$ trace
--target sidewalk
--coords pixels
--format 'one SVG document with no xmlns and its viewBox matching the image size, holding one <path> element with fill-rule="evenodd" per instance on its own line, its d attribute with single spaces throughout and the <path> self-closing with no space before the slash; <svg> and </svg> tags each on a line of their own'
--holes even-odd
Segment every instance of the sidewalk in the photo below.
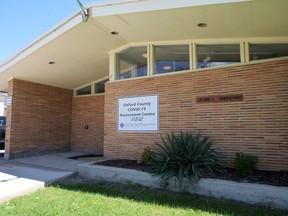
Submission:
<svg viewBox="0 0 288 216">
<path fill-rule="evenodd" d="M 80 155 L 84 155 L 83 153 L 71 152 L 65 152 L 67 153 L 62 153 L 40 156 L 25 158 L 10 160 L 4 160 L 3 157 L 0 157 L 0 203 L 7 201 L 12 198 L 30 193 L 52 183 L 61 179 L 66 178 L 76 173 L 78 163 L 79 164 L 84 163 L 87 161 L 79 160 L 68 159 L 66 158 Z"/>
</svg>

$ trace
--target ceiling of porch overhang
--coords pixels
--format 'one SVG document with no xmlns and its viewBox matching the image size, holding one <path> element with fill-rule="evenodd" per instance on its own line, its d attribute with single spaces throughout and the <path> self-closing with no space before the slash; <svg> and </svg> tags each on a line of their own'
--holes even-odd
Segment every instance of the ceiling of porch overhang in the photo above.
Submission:
<svg viewBox="0 0 288 216">
<path fill-rule="evenodd" d="M 154 10 L 141 10 L 137 12 L 130 12 L 125 10 L 125 4 L 119 6 L 111 4 L 91 7 L 92 16 L 87 23 L 82 23 L 80 15 L 73 19 L 74 25 L 68 26 L 71 20 L 54 29 L 27 48 L 15 58 L 0 66 L 0 91 L 7 90 L 7 82 L 11 77 L 54 86 L 71 89 L 75 88 L 108 75 L 109 65 L 108 52 L 123 45 L 135 42 L 160 41 L 196 39 L 232 38 L 268 37 L 288 37 L 288 12 L 288 0 L 256 0 L 235 3 L 215 4 L 181 8 Z M 206 28 L 198 28 L 197 23 L 208 23 Z M 118 31 L 119 35 L 110 35 L 111 31 Z M 61 31 L 65 27 L 68 31 Z M 52 60 L 56 64 L 49 64 Z M 62 33 L 57 34 L 57 30 Z"/>
</svg>

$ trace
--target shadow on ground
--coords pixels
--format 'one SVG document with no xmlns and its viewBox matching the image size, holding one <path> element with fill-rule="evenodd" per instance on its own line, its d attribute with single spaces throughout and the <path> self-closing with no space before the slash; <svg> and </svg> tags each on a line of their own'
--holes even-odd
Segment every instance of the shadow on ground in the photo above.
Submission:
<svg viewBox="0 0 288 216">
<path fill-rule="evenodd" d="M 90 180 L 79 181 L 79 176 L 78 181 L 72 180 L 55 184 L 59 187 L 66 190 L 81 191 L 87 193 L 91 193 L 100 194 L 108 197 L 128 199 L 135 202 L 149 203 L 173 208 L 177 208 L 199 210 L 211 213 L 223 215 L 251 215 L 255 216 L 260 215 L 280 215 L 278 216 L 288 215 L 288 211 L 276 210 L 272 208 L 260 206 L 255 206 L 228 200 L 211 198 L 197 195 L 193 195 L 183 192 L 179 193 L 145 187 L 129 183 L 125 184 L 121 184 L 102 182 L 94 182 Z"/>
</svg>

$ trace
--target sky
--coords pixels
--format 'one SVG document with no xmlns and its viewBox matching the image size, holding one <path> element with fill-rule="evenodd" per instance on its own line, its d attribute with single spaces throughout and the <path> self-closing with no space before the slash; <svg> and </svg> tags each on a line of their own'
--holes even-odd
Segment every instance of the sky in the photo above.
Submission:
<svg viewBox="0 0 288 216">
<path fill-rule="evenodd" d="M 0 65 L 7 60 L 19 52 L 40 36 L 45 33 L 51 28 L 80 9 L 77 0 L 1 0 L 0 7 Z M 100 0 L 79 0 L 85 6 L 86 4 L 95 2 Z M 0 102 L 0 116 L 4 114 L 4 103 Z"/>
<path fill-rule="evenodd" d="M 46 32 L 52 27 L 71 15 L 80 8 L 76 0 L 1 0 L 0 7 L 0 64 L 16 54 L 23 49 L 33 41 Z M 88 3 L 92 3 L 99 0 L 79 0 L 84 6 Z"/>
</svg>

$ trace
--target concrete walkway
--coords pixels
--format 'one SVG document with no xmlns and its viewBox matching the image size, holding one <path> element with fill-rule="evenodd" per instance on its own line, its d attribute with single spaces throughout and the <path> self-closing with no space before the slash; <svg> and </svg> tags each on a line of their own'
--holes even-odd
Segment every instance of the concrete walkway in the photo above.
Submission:
<svg viewBox="0 0 288 216">
<path fill-rule="evenodd" d="M 3 157 L 0 157 L 0 203 L 7 201 L 12 198 L 19 196 L 24 195 L 44 187 L 52 183 L 61 179 L 66 178 L 76 173 L 77 165 L 88 161 L 68 159 L 66 158 L 70 157 L 82 155 L 84 153 L 70 152 L 65 153 L 61 153 L 41 156 L 25 158 L 10 160 L 4 160 Z"/>
</svg>

